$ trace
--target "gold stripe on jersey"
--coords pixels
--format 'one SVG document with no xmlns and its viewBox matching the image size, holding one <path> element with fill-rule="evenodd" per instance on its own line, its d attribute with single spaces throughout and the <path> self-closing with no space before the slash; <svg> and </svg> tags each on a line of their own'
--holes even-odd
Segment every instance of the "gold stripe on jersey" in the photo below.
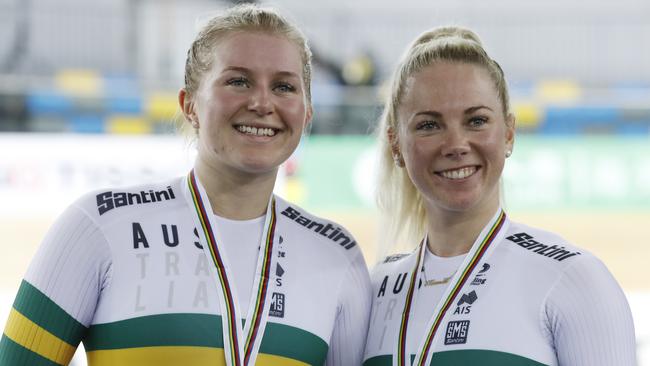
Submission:
<svg viewBox="0 0 650 366">
<path fill-rule="evenodd" d="M 73 357 L 76 348 L 60 339 L 30 320 L 19 312 L 12 308 L 6 325 L 4 334 L 13 341 L 39 355 L 59 364 L 67 365 Z"/>
<path fill-rule="evenodd" d="M 89 366 L 137 365 L 148 366 L 174 366 L 178 365 L 191 366 L 202 366 L 206 365 L 221 366 L 226 366 L 223 348 L 183 346 L 159 346 L 155 347 L 144 347 L 110 350 L 101 350 L 86 352 Z M 280 356 L 260 353 L 257 357 L 256 366 L 305 366 L 309 364 L 303 362 L 287 358 Z"/>
<path fill-rule="evenodd" d="M 86 352 L 156 347 L 187 347 L 217 349 L 224 349 L 222 332 L 217 331 L 222 329 L 222 319 L 220 315 L 178 313 L 180 314 L 160 314 L 122 320 L 117 322 L 92 325 L 83 341 Z M 306 330 L 287 325 L 269 322 L 265 330 L 264 337 L 259 350 L 260 354 L 269 354 L 278 355 L 307 364 L 323 364 L 328 351 L 328 345 L 324 340 Z"/>
</svg>

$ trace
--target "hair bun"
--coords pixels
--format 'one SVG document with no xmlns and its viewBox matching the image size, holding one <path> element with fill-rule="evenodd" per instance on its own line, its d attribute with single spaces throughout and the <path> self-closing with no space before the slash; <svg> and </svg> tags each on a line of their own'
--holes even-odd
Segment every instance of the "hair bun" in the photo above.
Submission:
<svg viewBox="0 0 650 366">
<path fill-rule="evenodd" d="M 415 45 L 427 43 L 433 41 L 443 41 L 452 42 L 455 40 L 462 40 L 474 42 L 482 47 L 482 43 L 478 35 L 469 29 L 457 26 L 445 26 L 443 27 L 435 28 L 420 35 L 415 41 Z"/>
</svg>

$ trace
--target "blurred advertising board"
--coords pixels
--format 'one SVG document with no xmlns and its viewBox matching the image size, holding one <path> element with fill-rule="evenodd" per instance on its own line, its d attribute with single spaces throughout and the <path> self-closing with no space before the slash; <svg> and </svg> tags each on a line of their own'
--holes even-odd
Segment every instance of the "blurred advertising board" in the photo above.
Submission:
<svg viewBox="0 0 650 366">
<path fill-rule="evenodd" d="M 77 197 L 87 191 L 104 187 L 120 186 L 164 179 L 185 174 L 191 168 L 195 153 L 194 147 L 181 137 L 165 136 L 64 135 L 59 134 L 0 134 L 0 214 L 18 216 L 38 213 L 50 215 L 59 212 Z M 650 139 L 643 137 L 588 137 L 558 138 L 523 136 L 517 138 L 513 156 L 507 160 L 504 175 L 505 204 L 508 209 L 525 210 L 560 210 L 603 209 L 650 210 Z M 374 209 L 374 200 L 377 148 L 373 137 L 334 136 L 305 138 L 294 155 L 283 168 L 276 189 L 280 194 L 308 209 L 335 211 Z"/>
<path fill-rule="evenodd" d="M 182 138 L 166 136 L 126 136 L 63 134 L 31 134 L 0 134 L 0 207 L 0 214 L 16 217 L 27 217 L 35 215 L 51 216 L 61 211 L 83 193 L 98 188 L 121 186 L 165 179 L 167 177 L 185 174 L 191 166 L 192 148 L 188 147 Z"/>
<path fill-rule="evenodd" d="M 562 210 L 603 209 L 650 210 L 650 138 L 645 136 L 577 137 L 517 136 L 513 156 L 507 160 L 503 176 L 505 208 L 519 210 Z M 356 209 L 373 209 L 377 160 L 375 141 L 372 137 L 315 137 L 308 140 L 298 153 L 297 188 L 287 179 L 287 193 L 296 190 L 295 199 L 306 207 L 335 210 Z"/>
<path fill-rule="evenodd" d="M 612 209 L 639 210 L 650 210 L 650 139 L 647 135 L 634 136 L 547 137 L 517 137 L 513 156 L 507 161 L 504 173 L 504 186 L 506 206 L 513 209 L 532 210 L 547 209 L 551 210 Z"/>
</svg>

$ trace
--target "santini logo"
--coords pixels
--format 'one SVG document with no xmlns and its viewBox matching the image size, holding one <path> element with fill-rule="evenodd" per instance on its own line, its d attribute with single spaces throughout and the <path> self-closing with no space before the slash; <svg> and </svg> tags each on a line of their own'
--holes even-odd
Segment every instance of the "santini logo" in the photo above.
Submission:
<svg viewBox="0 0 650 366">
<path fill-rule="evenodd" d="M 303 216 L 300 212 L 291 207 L 289 207 L 280 213 L 303 226 L 319 234 L 332 240 L 347 249 L 350 249 L 356 245 L 356 242 L 339 227 L 334 226 L 329 223 L 321 223 Z"/>
<path fill-rule="evenodd" d="M 132 192 L 112 192 L 110 191 L 101 193 L 96 196 L 98 212 L 101 215 L 115 208 L 131 205 L 140 204 L 144 204 L 153 202 L 157 202 L 165 200 L 175 199 L 175 195 L 170 185 L 166 190 L 156 191 L 152 190 L 146 191 L 141 191 L 136 193 Z"/>
<path fill-rule="evenodd" d="M 519 233 L 505 238 L 528 250 L 547 257 L 560 261 L 573 256 L 579 255 L 582 253 L 569 251 L 564 247 L 559 247 L 556 245 L 546 245 L 534 240 L 533 236 L 526 233 Z"/>
</svg>

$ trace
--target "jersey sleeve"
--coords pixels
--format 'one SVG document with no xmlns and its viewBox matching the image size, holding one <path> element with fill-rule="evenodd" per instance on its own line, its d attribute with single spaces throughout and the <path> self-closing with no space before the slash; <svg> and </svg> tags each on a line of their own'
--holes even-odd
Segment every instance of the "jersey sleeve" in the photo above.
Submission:
<svg viewBox="0 0 650 366">
<path fill-rule="evenodd" d="M 569 267 L 548 294 L 544 312 L 547 325 L 561 366 L 636 366 L 636 349 L 634 327 L 631 312 L 623 291 L 603 263 L 595 257 L 586 254 Z"/>
<path fill-rule="evenodd" d="M 341 297 L 339 309 L 331 339 L 325 366 L 352 366 L 361 365 L 366 340 L 371 304 L 371 288 L 368 270 L 360 251 L 349 268 L 342 281 L 340 291 Z"/>
<path fill-rule="evenodd" d="M 9 316 L 0 344 L 0 366 L 43 365 L 66 365 L 70 362 L 92 319 L 101 291 L 108 283 L 110 275 L 110 250 L 102 233 L 93 220 L 77 206 L 71 206 L 61 215 L 49 230 L 31 263 L 21 284 Z"/>
</svg>

